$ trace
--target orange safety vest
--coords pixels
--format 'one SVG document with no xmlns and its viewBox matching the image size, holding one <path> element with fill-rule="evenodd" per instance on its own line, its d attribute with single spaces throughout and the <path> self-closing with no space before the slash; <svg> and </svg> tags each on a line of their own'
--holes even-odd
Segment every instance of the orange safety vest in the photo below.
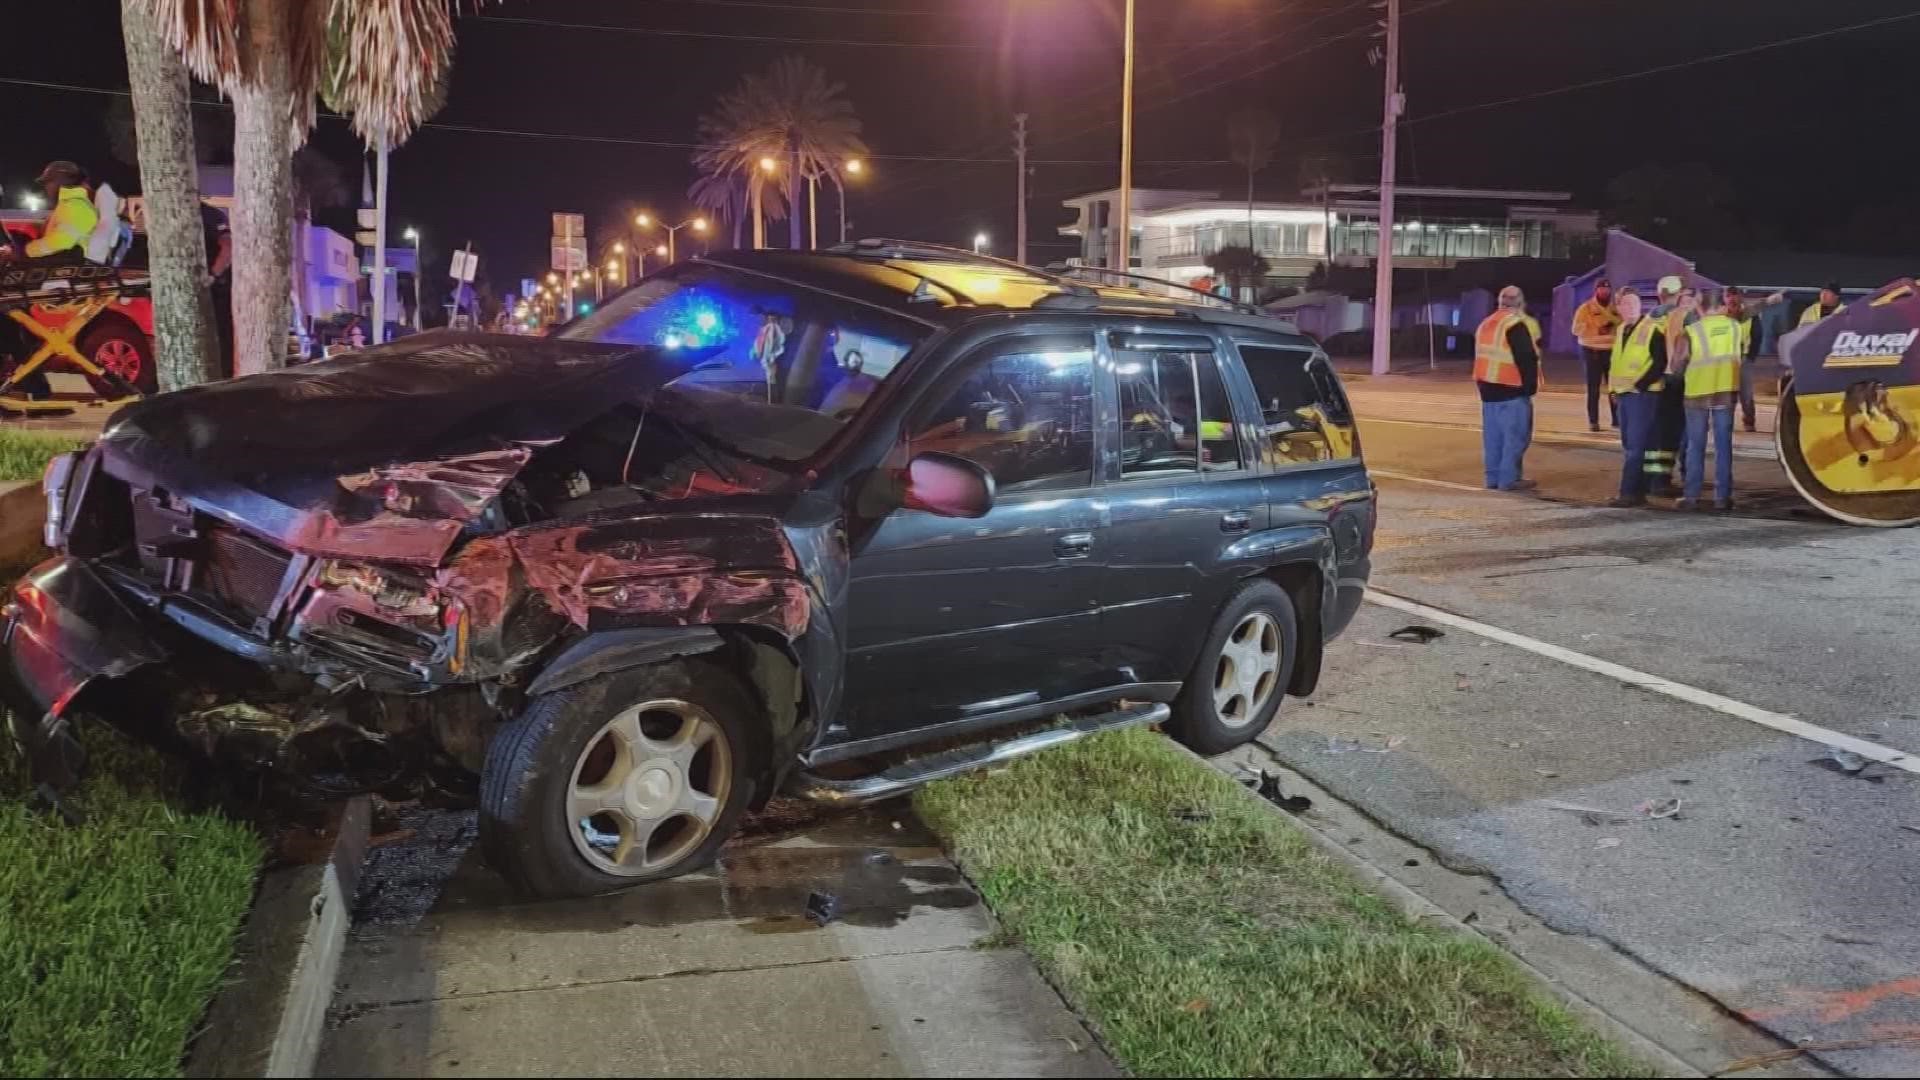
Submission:
<svg viewBox="0 0 1920 1080">
<path fill-rule="evenodd" d="M 1479 382 L 1518 388 L 1524 383 L 1507 341 L 1507 335 L 1515 324 L 1526 325 L 1535 343 L 1537 356 L 1540 332 L 1537 322 L 1529 316 L 1497 309 L 1481 323 L 1476 333 L 1476 350 L 1473 377 Z"/>
</svg>

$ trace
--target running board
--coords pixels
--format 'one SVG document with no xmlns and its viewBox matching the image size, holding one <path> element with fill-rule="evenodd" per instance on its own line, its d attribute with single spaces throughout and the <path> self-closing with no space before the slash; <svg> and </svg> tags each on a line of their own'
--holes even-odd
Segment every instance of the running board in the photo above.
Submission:
<svg viewBox="0 0 1920 1080">
<path fill-rule="evenodd" d="M 999 741 L 971 745 L 901 762 L 879 773 L 850 780 L 830 780 L 802 771 L 794 775 L 791 784 L 794 794 L 813 802 L 831 805 L 862 805 L 905 794 L 925 784 L 1003 763 L 1100 732 L 1144 724 L 1164 723 L 1170 716 L 1170 706 L 1162 703 L 1141 703 L 1104 713 L 1070 718 L 1056 726 Z"/>
</svg>

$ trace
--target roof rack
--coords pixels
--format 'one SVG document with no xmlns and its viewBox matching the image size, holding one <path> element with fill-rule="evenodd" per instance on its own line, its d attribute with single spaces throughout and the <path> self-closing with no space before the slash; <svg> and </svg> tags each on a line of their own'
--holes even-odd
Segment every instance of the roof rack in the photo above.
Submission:
<svg viewBox="0 0 1920 1080">
<path fill-rule="evenodd" d="M 863 255 L 903 259 L 933 259 L 987 266 L 1021 273 L 1049 281 L 1072 293 L 1092 293 L 1084 284 L 1072 281 L 1045 269 L 964 249 L 918 241 L 887 238 L 868 238 L 826 249 L 831 253 Z"/>
<path fill-rule="evenodd" d="M 1133 288 L 1173 301 L 1236 311 L 1262 317 L 1272 317 L 1257 305 L 1219 296 L 1213 293 L 1146 275 L 1101 267 L 1070 266 L 1046 272 L 1067 279 L 1077 278 L 1091 283 Z"/>
</svg>

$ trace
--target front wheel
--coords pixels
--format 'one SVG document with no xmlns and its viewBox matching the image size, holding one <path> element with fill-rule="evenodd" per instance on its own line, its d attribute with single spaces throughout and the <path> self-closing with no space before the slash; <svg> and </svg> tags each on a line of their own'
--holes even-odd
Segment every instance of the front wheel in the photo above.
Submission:
<svg viewBox="0 0 1920 1080">
<path fill-rule="evenodd" d="M 1165 727 L 1172 736 L 1199 754 L 1216 756 L 1253 740 L 1272 720 L 1289 685 L 1297 651 L 1297 620 L 1294 606 L 1286 590 L 1268 579 L 1254 579 L 1241 584 L 1218 613 L 1194 667 L 1173 707 L 1173 716 Z"/>
<path fill-rule="evenodd" d="M 710 863 L 735 827 L 765 773 L 767 741 L 759 712 L 738 679 L 721 667 L 694 660 L 678 660 L 604 675 L 539 697 L 497 736 L 486 757 L 481 794 L 481 842 L 488 861 L 522 891 L 542 898 L 598 894 L 682 874 Z"/>
<path fill-rule="evenodd" d="M 116 317 L 99 319 L 80 336 L 77 349 L 96 366 L 122 380 L 145 396 L 155 393 L 158 387 L 152 344 L 148 338 L 136 325 Z M 119 398 L 122 392 L 111 380 L 89 374 L 87 378 L 95 393 L 102 397 Z"/>
</svg>

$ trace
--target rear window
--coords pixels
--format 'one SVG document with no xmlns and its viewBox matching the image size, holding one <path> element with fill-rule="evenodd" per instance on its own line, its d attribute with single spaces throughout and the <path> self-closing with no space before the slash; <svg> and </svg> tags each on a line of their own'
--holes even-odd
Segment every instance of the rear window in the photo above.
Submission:
<svg viewBox="0 0 1920 1080">
<path fill-rule="evenodd" d="M 1358 446 L 1351 409 L 1337 379 L 1325 357 L 1309 349 L 1240 344 L 1239 349 L 1262 410 L 1261 451 L 1269 465 L 1280 466 L 1339 460 L 1357 456 Z"/>
</svg>

